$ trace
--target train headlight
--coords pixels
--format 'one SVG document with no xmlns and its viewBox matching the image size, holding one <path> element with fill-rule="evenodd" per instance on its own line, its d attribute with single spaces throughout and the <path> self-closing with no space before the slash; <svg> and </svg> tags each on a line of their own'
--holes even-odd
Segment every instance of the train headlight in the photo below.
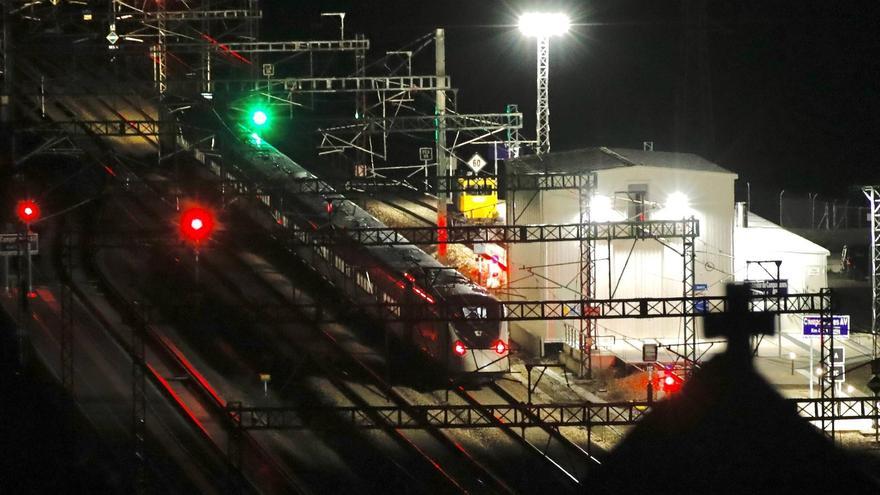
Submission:
<svg viewBox="0 0 880 495">
<path fill-rule="evenodd" d="M 464 356 L 465 355 L 467 351 L 467 347 L 460 341 L 456 341 L 453 346 L 453 351 L 456 355 L 460 356 Z"/>
<path fill-rule="evenodd" d="M 495 351 L 496 353 L 500 355 L 504 355 L 508 350 L 508 346 L 504 341 L 500 340 L 496 340 L 493 345 L 492 347 Z"/>
</svg>

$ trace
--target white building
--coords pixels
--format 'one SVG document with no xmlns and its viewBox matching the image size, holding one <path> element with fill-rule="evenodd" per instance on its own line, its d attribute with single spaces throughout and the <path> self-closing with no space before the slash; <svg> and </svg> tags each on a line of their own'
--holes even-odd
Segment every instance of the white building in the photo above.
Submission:
<svg viewBox="0 0 880 495">
<path fill-rule="evenodd" d="M 775 262 L 779 262 L 779 279 L 787 282 L 789 293 L 816 293 L 827 286 L 827 262 L 830 251 L 775 224 L 749 211 L 747 219 L 742 204 L 738 204 L 734 239 L 735 253 L 735 262 L 734 266 L 737 280 L 769 280 L 777 277 Z M 800 334 L 802 330 L 802 315 L 783 315 L 779 320 L 782 331 Z"/>
<path fill-rule="evenodd" d="M 508 171 L 580 173 L 594 171 L 597 176 L 596 195 L 591 204 L 592 221 L 651 220 L 679 220 L 693 216 L 699 220 L 699 236 L 695 242 L 695 282 L 705 287 L 705 295 L 723 295 L 725 283 L 734 279 L 734 185 L 737 175 L 694 154 L 649 151 L 603 147 L 524 157 L 508 163 Z M 683 275 L 682 238 L 597 241 L 595 254 L 596 298 L 679 297 L 683 295 Z M 511 244 L 509 256 L 511 299 L 571 300 L 579 298 L 579 244 L 575 242 L 553 242 L 537 244 Z M 598 320 L 598 347 L 640 349 L 643 342 L 677 343 L 683 339 L 683 324 L 681 318 Z M 579 219 L 578 192 L 573 190 L 555 191 L 520 191 L 508 198 L 508 214 L 514 214 L 516 224 L 578 223 Z M 571 340 L 578 323 L 574 320 L 517 323 L 544 343 L 563 343 Z M 697 335 L 703 334 L 698 320 Z"/>
</svg>

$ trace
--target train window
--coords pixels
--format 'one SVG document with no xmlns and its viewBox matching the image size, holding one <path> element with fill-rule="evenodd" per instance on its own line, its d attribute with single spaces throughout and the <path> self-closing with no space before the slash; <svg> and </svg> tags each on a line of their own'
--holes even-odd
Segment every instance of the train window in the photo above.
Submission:
<svg viewBox="0 0 880 495">
<path fill-rule="evenodd" d="M 336 256 L 334 262 L 336 269 L 343 273 L 345 273 L 346 266 L 345 260 L 340 257 Z"/>
<path fill-rule="evenodd" d="M 398 302 L 392 297 L 386 293 L 382 293 L 382 303 L 387 304 L 396 305 L 387 308 L 389 312 L 390 312 L 396 316 L 400 316 L 401 313 L 400 306 L 396 306 Z"/>
<path fill-rule="evenodd" d="M 369 294 L 374 294 L 374 288 L 371 280 L 368 273 L 364 272 L 358 272 L 356 275 L 356 281 L 359 287 Z"/>
<path fill-rule="evenodd" d="M 463 314 L 464 318 L 469 319 L 484 319 L 488 318 L 488 311 L 486 307 L 482 306 L 474 306 L 470 307 L 463 307 Z"/>
</svg>

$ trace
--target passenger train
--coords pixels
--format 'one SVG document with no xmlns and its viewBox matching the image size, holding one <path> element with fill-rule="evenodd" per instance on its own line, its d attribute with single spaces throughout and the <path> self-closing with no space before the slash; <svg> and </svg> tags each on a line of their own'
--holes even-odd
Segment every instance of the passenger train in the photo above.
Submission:
<svg viewBox="0 0 880 495">
<path fill-rule="evenodd" d="M 399 342 L 424 356 L 451 376 L 493 377 L 509 370 L 509 335 L 507 322 L 502 319 L 503 307 L 496 298 L 454 269 L 445 266 L 415 245 L 359 246 L 352 243 L 323 243 L 313 240 L 291 246 L 297 255 L 350 300 L 381 321 Z M 345 229 L 388 227 L 355 204 L 335 192 L 319 193 L 305 192 L 289 179 L 315 179 L 313 175 L 255 134 L 230 132 L 223 142 L 223 168 L 209 156 L 196 152 L 197 158 L 215 174 L 235 183 L 242 193 L 256 194 L 275 224 L 284 229 L 310 229 L 318 231 L 333 231 L 345 236 Z M 417 319 L 425 308 L 418 305 L 437 305 L 453 316 L 443 321 Z M 278 191 L 259 190 L 253 184 L 286 184 Z"/>
</svg>

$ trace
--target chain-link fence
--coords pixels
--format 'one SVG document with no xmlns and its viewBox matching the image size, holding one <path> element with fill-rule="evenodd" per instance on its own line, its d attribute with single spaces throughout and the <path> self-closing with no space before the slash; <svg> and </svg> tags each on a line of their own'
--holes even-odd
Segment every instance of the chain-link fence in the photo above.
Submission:
<svg viewBox="0 0 880 495">
<path fill-rule="evenodd" d="M 869 208 L 865 199 L 857 196 L 841 199 L 828 198 L 814 193 L 795 193 L 783 190 L 757 193 L 753 188 L 751 192 L 751 210 L 773 222 L 787 228 L 823 230 L 829 231 L 867 228 L 869 222 L 868 217 Z"/>
</svg>

